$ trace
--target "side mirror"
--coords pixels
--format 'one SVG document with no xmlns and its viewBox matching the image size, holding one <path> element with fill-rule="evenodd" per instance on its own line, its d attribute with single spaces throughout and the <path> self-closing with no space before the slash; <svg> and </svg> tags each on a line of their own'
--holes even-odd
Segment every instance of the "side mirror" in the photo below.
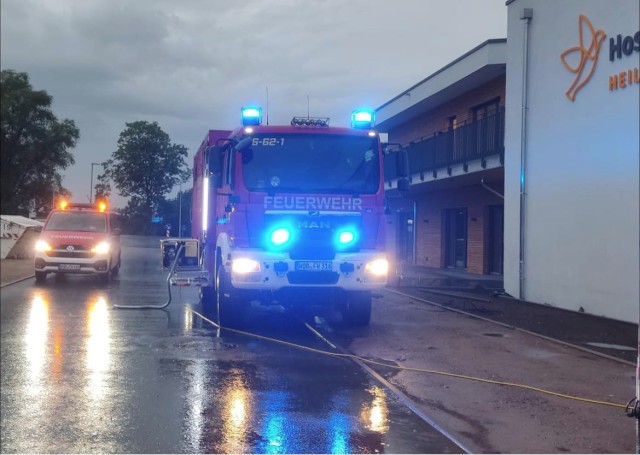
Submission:
<svg viewBox="0 0 640 455">
<path fill-rule="evenodd" d="M 207 161 L 208 167 L 210 172 L 214 174 L 219 174 L 222 172 L 223 162 L 223 151 L 222 147 L 217 146 L 213 146 L 208 148 Z"/>
<path fill-rule="evenodd" d="M 409 177 L 409 167 L 408 154 L 405 149 L 400 149 L 396 154 L 396 160 L 397 176 L 400 178 L 405 178 Z"/>
<path fill-rule="evenodd" d="M 406 193 L 408 192 L 410 188 L 410 184 L 408 179 L 406 178 L 399 178 L 397 182 L 397 190 L 402 193 Z"/>
<path fill-rule="evenodd" d="M 243 165 L 249 163 L 253 158 L 252 142 L 253 138 L 251 137 L 246 137 L 240 141 L 236 144 L 235 149 L 241 153 L 242 161 Z"/>
<path fill-rule="evenodd" d="M 388 142 L 382 144 L 384 154 L 389 154 L 402 149 L 402 144 L 398 143 L 392 143 Z"/>
<path fill-rule="evenodd" d="M 120 228 L 116 228 L 112 230 L 113 234 L 113 235 L 118 236 L 120 236 L 122 233 L 122 229 Z"/>
<path fill-rule="evenodd" d="M 235 149 L 238 151 L 243 152 L 251 148 L 253 138 L 251 137 L 245 137 L 245 138 L 241 140 L 235 145 Z"/>
</svg>

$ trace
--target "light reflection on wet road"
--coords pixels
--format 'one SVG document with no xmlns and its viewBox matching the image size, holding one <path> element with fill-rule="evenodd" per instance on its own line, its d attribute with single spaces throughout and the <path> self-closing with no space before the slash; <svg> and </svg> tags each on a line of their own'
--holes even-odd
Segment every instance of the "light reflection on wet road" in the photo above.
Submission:
<svg viewBox="0 0 640 455">
<path fill-rule="evenodd" d="M 120 277 L 105 287 L 92 277 L 71 276 L 59 281 L 50 275 L 45 284 L 37 287 L 33 279 L 1 289 L 1 452 L 253 453 L 460 453 L 460 449 L 423 422 L 352 362 L 223 331 L 221 336 L 195 313 L 202 311 L 194 289 L 174 289 L 173 302 L 166 310 L 114 310 L 112 305 L 163 304 L 166 300 L 165 272 L 160 270 L 158 240 L 123 236 L 123 265 Z M 319 349 L 329 349 L 297 321 L 283 314 L 265 314 L 250 330 Z"/>
</svg>

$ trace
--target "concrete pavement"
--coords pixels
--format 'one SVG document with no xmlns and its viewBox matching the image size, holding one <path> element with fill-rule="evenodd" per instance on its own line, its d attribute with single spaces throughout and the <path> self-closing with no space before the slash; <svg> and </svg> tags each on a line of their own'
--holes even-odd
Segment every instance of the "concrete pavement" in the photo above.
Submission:
<svg viewBox="0 0 640 455">
<path fill-rule="evenodd" d="M 411 273 L 405 270 L 401 280 L 391 283 L 383 298 L 375 299 L 372 326 L 357 332 L 349 332 L 349 349 L 364 358 L 389 359 L 403 367 L 435 370 L 536 386 L 576 396 L 623 404 L 633 393 L 635 380 L 633 363 L 626 360 L 625 365 L 589 355 L 565 346 L 558 346 L 506 327 L 492 327 L 480 321 L 424 305 L 425 298 L 451 310 L 460 310 L 487 319 L 496 319 L 507 325 L 533 331 L 552 328 L 558 331 L 553 338 L 585 336 L 583 340 L 571 339 L 572 345 L 588 341 L 612 345 L 605 352 L 625 354 L 619 347 L 632 347 L 637 339 L 637 326 L 492 295 L 495 277 L 485 277 L 489 282 L 473 283 L 483 278 L 442 271 L 416 270 Z M 623 415 L 625 410 L 561 400 L 514 389 L 406 371 L 381 372 L 423 407 L 423 411 L 456 435 L 464 435 L 465 442 L 479 451 L 514 453 L 525 447 L 535 447 L 538 452 L 623 453 L 632 451 L 633 421 Z M 3 285 L 33 275 L 31 260 L 6 260 L 1 263 Z M 433 294 L 433 291 L 461 294 L 462 298 Z M 626 332 L 628 341 L 617 338 Z"/>
<path fill-rule="evenodd" d="M 430 301 L 454 311 L 461 311 L 479 318 L 493 321 L 504 326 L 511 327 L 572 345 L 593 353 L 621 360 L 635 366 L 637 359 L 638 333 L 638 324 L 615 320 L 599 316 L 516 299 L 504 294 L 502 277 L 494 275 L 477 275 L 461 271 L 437 269 L 415 266 L 405 266 L 396 271 L 396 276 L 389 279 L 389 287 L 405 294 Z"/>
<path fill-rule="evenodd" d="M 17 281 L 34 276 L 34 268 L 33 259 L 2 259 L 0 263 L 0 275 L 1 279 L 0 286 L 4 286 L 16 281 Z"/>
</svg>

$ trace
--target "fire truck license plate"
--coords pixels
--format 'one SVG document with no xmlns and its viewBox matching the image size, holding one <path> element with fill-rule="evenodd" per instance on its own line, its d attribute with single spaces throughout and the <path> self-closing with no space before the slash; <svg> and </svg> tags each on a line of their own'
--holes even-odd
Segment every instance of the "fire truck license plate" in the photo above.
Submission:
<svg viewBox="0 0 640 455">
<path fill-rule="evenodd" d="M 59 270 L 80 270 L 81 267 L 80 264 L 59 264 Z"/>
<path fill-rule="evenodd" d="M 295 267 L 296 271 L 332 271 L 332 261 L 295 261 Z"/>
</svg>

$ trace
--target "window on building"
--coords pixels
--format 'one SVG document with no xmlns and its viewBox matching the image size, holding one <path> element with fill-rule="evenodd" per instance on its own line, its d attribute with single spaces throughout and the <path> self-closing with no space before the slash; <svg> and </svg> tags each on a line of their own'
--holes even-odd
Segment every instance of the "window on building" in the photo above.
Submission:
<svg viewBox="0 0 640 455">
<path fill-rule="evenodd" d="M 457 117 L 456 115 L 452 115 L 454 116 L 447 117 L 446 123 L 447 122 L 446 126 L 447 130 L 453 130 L 457 128 Z"/>
<path fill-rule="evenodd" d="M 447 118 L 447 141 L 446 145 L 450 161 L 451 160 L 455 160 L 461 157 L 463 152 L 460 146 L 460 142 L 456 137 L 460 134 L 456 130 L 458 126 L 457 116 L 454 115 Z"/>
<path fill-rule="evenodd" d="M 498 112 L 500 97 L 495 98 L 481 104 L 471 107 L 472 117 L 472 121 L 477 121 L 485 118 L 491 115 L 494 115 Z"/>
<path fill-rule="evenodd" d="M 499 134 L 499 127 L 498 115 L 500 97 L 497 97 L 489 101 L 475 106 L 471 109 L 473 124 L 471 131 L 472 137 L 471 144 L 475 145 L 469 156 L 479 158 L 495 152 L 497 145 L 497 134 Z"/>
<path fill-rule="evenodd" d="M 457 209 L 449 209 L 445 210 L 444 236 L 445 240 L 444 245 L 445 267 L 452 268 L 458 268 L 465 269 L 467 266 L 467 233 L 468 229 L 467 218 L 467 208 L 459 208 Z"/>
</svg>

